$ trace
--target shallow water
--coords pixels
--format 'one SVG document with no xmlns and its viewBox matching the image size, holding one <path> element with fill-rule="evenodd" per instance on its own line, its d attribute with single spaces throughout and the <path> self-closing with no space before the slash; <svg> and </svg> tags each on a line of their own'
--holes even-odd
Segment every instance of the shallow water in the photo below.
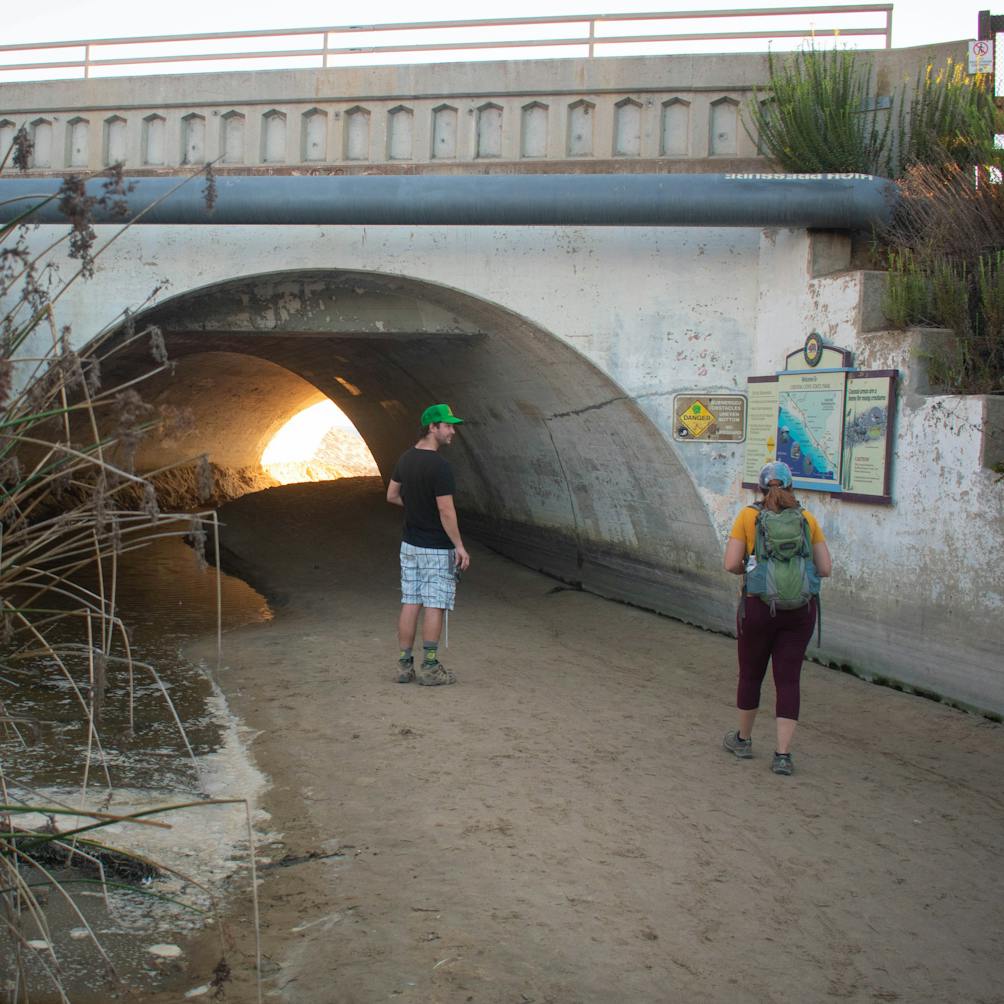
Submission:
<svg viewBox="0 0 1004 1004">
<path fill-rule="evenodd" d="M 109 777 L 114 787 L 165 791 L 198 790 L 199 780 L 170 705 L 176 710 L 192 752 L 197 758 L 221 747 L 221 722 L 208 703 L 213 687 L 204 668 L 193 665 L 181 655 L 185 642 L 216 632 L 216 569 L 201 569 L 195 552 L 179 538 L 167 538 L 120 557 L 116 586 L 117 612 L 129 630 L 133 660 L 151 667 L 153 671 L 135 665 L 130 702 L 129 673 L 125 663 L 111 662 L 99 731 L 100 748 L 91 740 L 89 783 L 104 788 Z M 85 655 L 65 658 L 68 676 L 52 663 L 17 664 L 31 675 L 10 677 L 21 685 L 15 688 L 0 683 L 0 694 L 11 715 L 38 721 L 39 741 L 24 746 L 13 738 L 0 742 L 0 753 L 8 783 L 16 787 L 75 788 L 82 783 L 88 748 L 88 731 L 79 693 L 86 696 L 89 674 Z M 223 574 L 221 581 L 223 631 L 272 617 L 265 599 L 240 579 Z M 114 635 L 112 652 L 123 656 L 122 637 Z M 111 578 L 111 568 L 105 563 L 106 587 Z M 83 641 L 79 627 L 71 641 Z"/>
<path fill-rule="evenodd" d="M 117 814 L 209 798 L 248 798 L 254 823 L 254 799 L 265 785 L 249 758 L 241 730 L 212 681 L 211 668 L 193 664 L 182 655 L 187 642 L 215 634 L 217 623 L 217 574 L 215 568 L 200 568 L 197 556 L 180 538 L 167 538 L 121 557 L 116 573 L 117 613 L 129 628 L 133 660 L 151 666 L 156 676 L 136 665 L 131 697 L 126 664 L 111 662 L 100 727 L 100 750 L 93 741 L 88 752 L 88 730 L 80 697 L 87 698 L 88 670 L 86 655 L 66 658 L 66 675 L 50 660 L 15 664 L 16 675 L 0 668 L 0 696 L 11 716 L 37 721 L 37 735 L 22 727 L 22 738 L 0 731 L 0 762 L 12 804 L 99 808 Z M 209 899 L 201 885 L 220 892 L 227 876 L 248 863 L 248 809 L 242 804 L 233 806 L 202 805 L 156 817 L 171 829 L 118 823 L 88 835 L 105 844 L 142 855 L 185 876 L 165 876 L 142 888 L 146 894 L 115 889 L 106 902 L 99 887 L 75 884 L 83 876 L 62 870 L 58 877 L 70 881 L 76 901 L 127 984 L 153 986 L 179 963 L 159 962 L 147 951 L 152 943 L 168 940 L 205 922 Z M 80 933 L 80 919 L 54 894 L 46 911 L 54 945 L 70 996 L 95 990 L 101 960 L 91 941 Z M 224 574 L 221 578 L 223 632 L 272 618 L 264 598 L 241 580 Z M 13 971 L 11 945 L 0 935 L 0 996 Z M 46 823 L 44 815 L 15 816 L 15 826 L 34 829 Z M 48 986 L 36 959 L 27 964 L 36 988 Z M 59 828 L 65 831 L 78 820 L 60 815 Z M 111 651 L 122 655 L 121 639 L 116 639 Z M 168 697 L 184 730 L 184 738 L 168 703 Z M 66 641 L 84 640 L 66 631 Z M 88 758 L 86 796 L 82 788 Z M 106 587 L 112 570 L 105 565 Z"/>
</svg>

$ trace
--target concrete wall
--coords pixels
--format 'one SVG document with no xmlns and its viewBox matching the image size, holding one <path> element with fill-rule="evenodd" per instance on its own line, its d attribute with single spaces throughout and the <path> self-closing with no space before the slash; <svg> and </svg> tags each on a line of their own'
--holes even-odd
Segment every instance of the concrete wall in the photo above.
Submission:
<svg viewBox="0 0 1004 1004">
<path fill-rule="evenodd" d="M 672 399 L 678 391 L 743 391 L 747 374 L 774 372 L 812 329 L 855 353 L 857 366 L 905 371 L 898 407 L 893 507 L 854 504 L 803 493 L 830 538 L 838 573 L 826 584 L 821 658 L 906 682 L 982 709 L 1004 712 L 1000 571 L 1004 564 L 1004 492 L 981 462 L 985 402 L 925 394 L 914 338 L 874 329 L 876 275 L 850 269 L 847 238 L 790 231 L 633 228 L 137 227 L 101 256 L 96 279 L 73 286 L 59 308 L 81 342 L 126 306 L 142 302 L 160 276 L 172 281 L 146 314 L 166 330 L 171 351 L 186 360 L 171 384 L 153 388 L 161 398 L 198 404 L 214 416 L 203 437 L 184 444 L 241 466 L 253 460 L 264 431 L 299 409 L 317 388 L 333 398 L 357 423 L 384 473 L 414 436 L 416 415 L 431 400 L 448 400 L 468 421 L 454 451 L 466 527 L 508 554 L 594 590 L 728 631 L 738 582 L 720 570 L 721 553 L 732 517 L 748 496 L 740 487 L 743 446 L 673 442 Z M 126 355 L 119 364 L 123 373 L 140 364 Z M 296 377 L 269 380 L 276 366 Z"/>
<path fill-rule="evenodd" d="M 94 170 L 122 160 L 130 172 L 156 173 L 220 158 L 220 172 L 318 173 L 521 171 L 762 171 L 767 163 L 742 124 L 742 107 L 768 79 L 767 56 L 760 54 L 537 60 L 282 71 L 238 72 L 0 84 L 0 148 L 5 150 L 16 127 L 26 124 L 36 140 L 35 173 Z M 926 48 L 875 52 L 878 93 L 889 96 L 914 78 L 930 56 L 937 65 L 966 53 L 961 42 Z"/>
<path fill-rule="evenodd" d="M 1004 668 L 999 655 L 1004 637 L 1004 585 L 999 564 L 1004 556 L 1004 489 L 980 452 L 987 443 L 1001 438 L 1001 418 L 991 413 L 993 400 L 930 393 L 923 353 L 930 350 L 926 334 L 883 331 L 877 302 L 882 275 L 838 269 L 821 276 L 813 265 L 813 246 L 800 234 L 780 232 L 763 235 L 760 256 L 760 281 L 755 366 L 760 373 L 779 367 L 792 342 L 786 337 L 794 318 L 806 332 L 818 329 L 828 341 L 853 350 L 855 366 L 862 369 L 898 368 L 902 374 L 897 408 L 891 508 L 840 502 L 821 494 L 804 493 L 811 508 L 823 518 L 839 570 L 825 591 L 823 657 L 875 675 L 883 675 L 976 707 L 1000 712 L 1004 698 Z M 723 517 L 723 499 L 708 497 L 709 506 Z M 784 281 L 796 275 L 808 278 L 800 283 Z"/>
</svg>

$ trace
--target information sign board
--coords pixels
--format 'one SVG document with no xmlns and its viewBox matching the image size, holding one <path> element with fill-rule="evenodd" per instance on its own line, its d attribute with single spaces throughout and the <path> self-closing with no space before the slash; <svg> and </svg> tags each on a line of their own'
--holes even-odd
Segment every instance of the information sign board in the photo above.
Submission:
<svg viewBox="0 0 1004 1004">
<path fill-rule="evenodd" d="M 760 469 L 767 463 L 775 459 L 778 409 L 778 378 L 774 376 L 749 378 L 747 387 L 748 407 L 747 434 L 743 482 L 756 486 Z"/>
<path fill-rule="evenodd" d="M 747 384 L 746 446 L 743 473 L 743 487 L 755 488 L 761 467 L 772 460 L 784 461 L 791 469 L 796 489 L 830 492 L 843 500 L 891 504 L 891 470 L 897 370 L 857 371 L 850 368 L 850 354 L 835 348 L 825 361 L 842 361 L 842 367 L 805 369 L 801 352 L 788 355 L 790 368 L 770 376 L 749 376 Z"/>
<path fill-rule="evenodd" d="M 848 373 L 844 425 L 844 470 L 842 478 L 844 497 L 852 497 L 857 501 L 892 502 L 890 487 L 891 458 L 893 445 L 892 418 L 895 412 L 895 391 L 897 370 Z"/>
<path fill-rule="evenodd" d="M 742 442 L 745 436 L 746 414 L 746 396 L 739 394 L 695 394 L 677 394 L 674 399 L 674 439 L 678 441 L 703 442 Z"/>
</svg>

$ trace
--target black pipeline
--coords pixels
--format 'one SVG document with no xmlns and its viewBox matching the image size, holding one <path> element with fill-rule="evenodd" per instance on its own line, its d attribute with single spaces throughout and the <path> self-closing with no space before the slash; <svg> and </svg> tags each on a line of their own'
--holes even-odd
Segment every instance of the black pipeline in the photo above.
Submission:
<svg viewBox="0 0 1004 1004">
<path fill-rule="evenodd" d="M 568 226 L 676 226 L 865 229 L 888 220 L 896 201 L 896 187 L 890 180 L 863 175 L 680 174 L 555 175 L 526 174 L 453 176 L 218 176 L 217 199 L 210 212 L 201 193 L 205 183 L 197 177 L 178 188 L 180 177 L 130 178 L 134 188 L 126 197 L 127 215 L 114 217 L 99 207 L 94 212 L 94 223 L 261 225 Z M 0 222 L 7 222 L 60 188 L 59 178 L 0 179 Z M 64 223 L 55 199 L 30 218 L 36 223 Z M 102 195 L 101 178 L 88 182 L 88 194 Z"/>
</svg>

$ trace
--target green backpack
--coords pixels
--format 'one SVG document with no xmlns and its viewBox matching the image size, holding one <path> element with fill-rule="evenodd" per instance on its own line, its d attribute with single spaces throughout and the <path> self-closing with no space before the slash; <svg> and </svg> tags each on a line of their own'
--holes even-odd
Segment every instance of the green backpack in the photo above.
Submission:
<svg viewBox="0 0 1004 1004">
<path fill-rule="evenodd" d="M 820 594 L 820 579 L 814 564 L 809 526 L 801 508 L 788 508 L 776 513 L 757 504 L 757 513 L 753 561 L 748 563 L 744 581 L 744 593 L 758 597 L 769 606 L 773 617 L 777 610 L 800 609 Z"/>
</svg>

